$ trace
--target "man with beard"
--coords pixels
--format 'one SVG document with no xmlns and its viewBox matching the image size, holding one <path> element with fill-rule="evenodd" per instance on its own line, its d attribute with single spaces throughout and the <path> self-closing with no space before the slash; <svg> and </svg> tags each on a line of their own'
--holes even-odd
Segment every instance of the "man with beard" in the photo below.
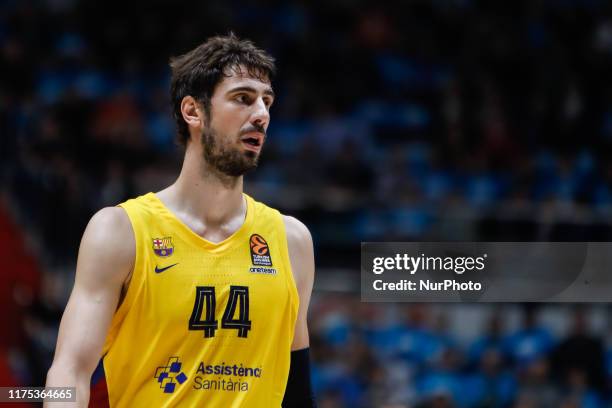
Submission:
<svg viewBox="0 0 612 408">
<path fill-rule="evenodd" d="M 172 60 L 171 98 L 180 141 L 186 146 L 182 170 L 176 182 L 160 192 L 150 193 L 96 213 L 87 226 L 80 247 L 74 288 L 62 319 L 54 361 L 48 373 L 47 386 L 76 386 L 77 406 L 145 407 L 149 406 L 274 407 L 315 406 L 311 390 L 306 315 L 314 278 L 313 246 L 309 231 L 301 222 L 253 200 L 243 193 L 243 174 L 255 168 L 266 137 L 274 95 L 270 82 L 275 69 L 273 59 L 254 45 L 231 35 L 212 38 L 188 53 Z"/>
</svg>

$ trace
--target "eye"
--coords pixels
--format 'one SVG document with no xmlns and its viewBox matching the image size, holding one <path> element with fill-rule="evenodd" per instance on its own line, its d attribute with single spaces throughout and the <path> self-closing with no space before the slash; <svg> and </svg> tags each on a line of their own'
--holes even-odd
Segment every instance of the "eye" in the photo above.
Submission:
<svg viewBox="0 0 612 408">
<path fill-rule="evenodd" d="M 235 98 L 236 101 L 240 103 L 246 104 L 250 104 L 251 102 L 251 98 L 246 94 L 238 94 Z"/>
</svg>

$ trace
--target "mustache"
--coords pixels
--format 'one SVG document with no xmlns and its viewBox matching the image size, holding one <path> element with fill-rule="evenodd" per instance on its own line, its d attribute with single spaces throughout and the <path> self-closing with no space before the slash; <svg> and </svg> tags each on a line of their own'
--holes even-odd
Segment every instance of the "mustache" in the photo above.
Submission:
<svg viewBox="0 0 612 408">
<path fill-rule="evenodd" d="M 262 134 L 266 137 L 266 131 L 263 125 L 255 124 L 251 124 L 246 128 L 242 130 L 240 134 L 242 135 L 253 132 L 258 132 Z"/>
</svg>

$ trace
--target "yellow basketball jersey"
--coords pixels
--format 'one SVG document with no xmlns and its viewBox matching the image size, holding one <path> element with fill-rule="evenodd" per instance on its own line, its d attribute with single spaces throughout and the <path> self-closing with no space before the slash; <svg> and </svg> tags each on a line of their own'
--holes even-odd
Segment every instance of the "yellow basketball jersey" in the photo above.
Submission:
<svg viewBox="0 0 612 408">
<path fill-rule="evenodd" d="M 133 275 L 123 302 L 114 315 L 104 348 L 100 370 L 106 382 L 109 407 L 280 407 L 286 386 L 290 362 L 290 354 L 299 301 L 290 265 L 284 223 L 280 213 L 244 195 L 247 205 L 245 222 L 233 235 L 219 243 L 209 242 L 195 233 L 178 219 L 152 192 L 121 204 L 129 216 L 135 234 L 136 252 Z"/>
</svg>

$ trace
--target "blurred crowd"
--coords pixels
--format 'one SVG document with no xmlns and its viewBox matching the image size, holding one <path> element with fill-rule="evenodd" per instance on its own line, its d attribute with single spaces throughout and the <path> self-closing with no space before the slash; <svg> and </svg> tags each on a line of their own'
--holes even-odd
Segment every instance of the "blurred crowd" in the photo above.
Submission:
<svg viewBox="0 0 612 408">
<path fill-rule="evenodd" d="M 1 249 L 16 265 L 12 273 L 0 275 L 7 305 L 16 323 L 14 336 L 1 335 L 0 368 L 5 364 L 15 381 L 41 383 L 54 346 L 58 320 L 69 292 L 79 240 L 89 217 L 100 208 L 169 185 L 180 170 L 182 151 L 174 143 L 175 131 L 169 104 L 169 58 L 191 49 L 209 36 L 232 30 L 274 54 L 279 72 L 273 83 L 277 96 L 260 168 L 246 177 L 246 190 L 256 198 L 303 220 L 314 234 L 319 274 L 335 269 L 358 270 L 360 240 L 612 241 L 612 4 L 603 0 L 479 2 L 473 0 L 397 1 L 258 1 L 246 0 L 179 3 L 102 2 L 67 0 L 11 0 L 0 3 L 0 194 Z M 317 385 L 329 400 L 355 405 L 364 392 L 376 401 L 387 395 L 388 382 L 404 379 L 412 385 L 392 397 L 410 403 L 440 381 L 446 383 L 452 400 L 460 406 L 506 406 L 527 383 L 534 390 L 564 383 L 569 391 L 580 388 L 581 377 L 551 379 L 551 353 L 563 338 L 549 339 L 546 350 L 528 364 L 516 360 L 507 343 L 493 354 L 483 350 L 477 355 L 450 346 L 447 352 L 418 350 L 412 358 L 404 345 L 387 343 L 394 333 L 353 329 L 354 323 L 338 324 L 352 334 L 342 342 L 322 330 L 314 347 L 333 363 L 355 362 L 355 375 L 338 386 L 338 367 L 318 364 Z M 435 335 L 401 321 L 394 329 L 427 344 Z M 495 396 L 469 394 L 488 381 L 499 382 L 504 391 Z M 606 396 L 603 383 L 589 383 L 583 394 L 599 401 Z M 391 376 L 372 362 L 392 359 L 404 367 Z M 381 316 L 370 315 L 365 323 L 374 324 Z M 557 388 L 552 397 L 565 401 Z M 488 397 L 502 405 L 485 405 Z M 452 333 L 434 343 L 452 340 Z"/>
<path fill-rule="evenodd" d="M 511 305 L 493 307 L 419 304 L 401 305 L 360 303 L 356 297 L 316 297 L 312 307 L 319 318 L 311 327 L 311 345 L 314 355 L 314 382 L 321 408 L 337 407 L 432 408 L 468 407 L 549 408 L 591 408 L 611 406 L 612 364 L 612 339 L 607 336 L 610 311 L 607 307 L 587 308 L 579 306 L 547 306 L 540 310 L 533 304 L 523 306 Z"/>
</svg>

